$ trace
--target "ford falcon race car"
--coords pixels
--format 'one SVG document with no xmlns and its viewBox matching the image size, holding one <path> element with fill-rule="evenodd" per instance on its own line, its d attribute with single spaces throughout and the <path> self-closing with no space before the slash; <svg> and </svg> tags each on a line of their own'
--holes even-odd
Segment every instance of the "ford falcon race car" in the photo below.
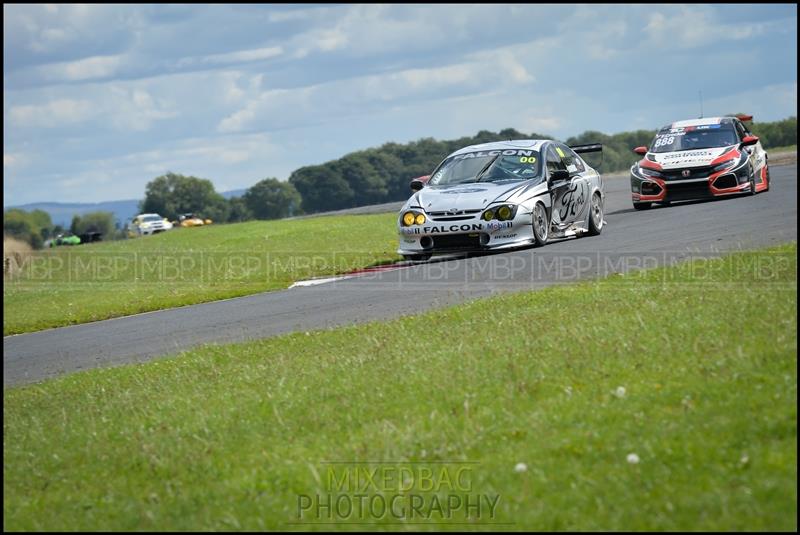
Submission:
<svg viewBox="0 0 800 535">
<path fill-rule="evenodd" d="M 735 117 L 717 117 L 675 122 L 660 129 L 649 149 L 643 146 L 632 150 L 644 157 L 630 168 L 632 200 L 635 209 L 649 209 L 653 203 L 668 204 L 673 201 L 691 200 L 747 193 L 752 195 L 769 189 L 768 155 L 762 147 L 758 137 L 752 135 L 743 121 L 749 121 L 753 117 L 740 115 Z"/>
<path fill-rule="evenodd" d="M 173 225 L 169 221 L 157 214 L 139 214 L 128 224 L 128 233 L 129 237 L 135 237 L 159 233 L 173 228 Z"/>
<path fill-rule="evenodd" d="M 456 151 L 443 160 L 426 181 L 424 176 L 411 181 L 411 188 L 415 192 L 402 208 L 397 221 L 400 245 L 397 252 L 409 260 L 427 260 L 432 254 L 505 249 L 534 244 L 542 245 L 551 240 L 587 234 L 600 234 L 604 225 L 603 209 L 605 196 L 602 178 L 577 153 L 601 151 L 602 145 L 586 145 L 571 148 L 559 142 L 548 140 L 514 140 L 469 146 Z"/>
</svg>

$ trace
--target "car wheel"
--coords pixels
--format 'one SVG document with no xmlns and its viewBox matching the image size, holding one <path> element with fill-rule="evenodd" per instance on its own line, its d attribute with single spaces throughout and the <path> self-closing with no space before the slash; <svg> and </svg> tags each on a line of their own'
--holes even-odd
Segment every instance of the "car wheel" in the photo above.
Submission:
<svg viewBox="0 0 800 535">
<path fill-rule="evenodd" d="M 771 181 L 770 179 L 770 175 L 769 166 L 765 163 L 766 169 L 766 178 L 765 176 L 766 182 L 766 186 L 763 192 L 765 192 L 769 191 Z"/>
<path fill-rule="evenodd" d="M 537 245 L 543 245 L 547 243 L 549 236 L 550 219 L 545 207 L 542 203 L 537 202 L 534 207 L 532 218 L 532 222 L 534 238 Z"/>
<path fill-rule="evenodd" d="M 755 172 L 751 173 L 750 182 L 750 189 L 748 195 L 752 196 L 756 194 L 756 188 L 755 175 L 754 173 Z"/>
<path fill-rule="evenodd" d="M 590 210 L 589 225 L 589 235 L 598 235 L 601 233 L 604 223 L 603 202 L 599 193 L 595 193 L 592 198 Z"/>
<path fill-rule="evenodd" d="M 432 255 L 430 254 L 419 254 L 415 255 L 403 255 L 404 260 L 409 261 L 426 261 L 430 259 Z"/>
<path fill-rule="evenodd" d="M 633 205 L 634 209 L 639 210 L 643 210 L 650 209 L 652 205 L 652 203 L 648 202 L 633 202 Z"/>
</svg>

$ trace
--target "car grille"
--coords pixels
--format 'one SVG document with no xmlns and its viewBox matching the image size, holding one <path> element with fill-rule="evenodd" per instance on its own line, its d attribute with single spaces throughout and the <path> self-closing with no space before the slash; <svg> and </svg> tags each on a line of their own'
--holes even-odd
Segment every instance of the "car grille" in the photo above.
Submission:
<svg viewBox="0 0 800 535">
<path fill-rule="evenodd" d="M 457 221 L 471 219 L 482 211 L 479 209 L 471 209 L 473 210 L 443 211 L 433 211 L 428 213 L 431 219 L 437 221 Z"/>
<path fill-rule="evenodd" d="M 694 168 L 682 169 L 663 170 L 659 172 L 666 181 L 672 180 L 686 180 L 702 178 L 707 178 L 712 172 L 712 166 L 703 166 Z M 689 176 L 683 176 L 682 174 L 684 170 L 689 171 Z"/>
<path fill-rule="evenodd" d="M 707 182 L 703 181 L 702 182 L 682 183 L 668 185 L 666 199 L 670 201 L 675 201 L 696 199 L 707 198 L 712 196 Z"/>
<path fill-rule="evenodd" d="M 477 249 L 481 247 L 480 240 L 480 234 L 476 233 L 471 234 L 458 234 L 435 236 L 433 239 L 433 248 L 437 250 L 448 249 Z"/>
<path fill-rule="evenodd" d="M 717 178 L 714 182 L 714 187 L 718 189 L 722 189 L 736 187 L 738 183 L 735 175 L 731 174 L 727 174 Z"/>
</svg>

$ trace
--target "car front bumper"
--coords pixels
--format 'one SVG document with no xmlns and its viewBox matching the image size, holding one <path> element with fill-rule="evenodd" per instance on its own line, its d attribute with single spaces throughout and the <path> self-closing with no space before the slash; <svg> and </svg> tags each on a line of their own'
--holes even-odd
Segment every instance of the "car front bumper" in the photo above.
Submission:
<svg viewBox="0 0 800 535">
<path fill-rule="evenodd" d="M 670 174 L 674 174 L 686 172 L 689 176 L 685 178 L 665 177 L 654 177 L 641 175 L 631 170 L 630 175 L 632 202 L 666 202 L 704 199 L 744 193 L 749 192 L 751 187 L 749 174 L 746 165 L 736 169 L 714 172 L 704 169 L 693 168 L 670 170 Z"/>
<path fill-rule="evenodd" d="M 405 255 L 482 251 L 517 247 L 529 244 L 534 241 L 531 222 L 531 214 L 520 206 L 514 218 L 508 221 L 484 221 L 478 217 L 440 218 L 428 220 L 424 224 L 407 226 L 398 225 L 399 243 L 398 254 Z"/>
</svg>

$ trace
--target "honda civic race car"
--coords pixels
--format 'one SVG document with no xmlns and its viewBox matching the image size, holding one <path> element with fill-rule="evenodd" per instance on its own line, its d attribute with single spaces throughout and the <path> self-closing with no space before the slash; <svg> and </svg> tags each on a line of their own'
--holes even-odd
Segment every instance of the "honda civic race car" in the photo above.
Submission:
<svg viewBox="0 0 800 535">
<path fill-rule="evenodd" d="M 632 150 L 644 157 L 630 168 L 632 200 L 635 209 L 649 209 L 653 203 L 668 204 L 673 201 L 691 200 L 747 193 L 752 195 L 769 189 L 769 179 L 768 156 L 757 137 L 752 135 L 743 121 L 749 121 L 753 117 L 740 115 L 735 117 L 718 117 L 675 122 L 660 129 L 649 149 L 643 146 Z"/>
<path fill-rule="evenodd" d="M 602 151 L 602 145 L 585 145 L 571 148 L 559 142 L 547 140 L 514 140 L 469 146 L 456 151 L 443 160 L 430 176 L 412 180 L 411 187 L 414 193 L 401 209 L 397 222 L 400 244 L 398 253 L 410 260 L 427 260 L 432 254 L 503 249 L 535 244 L 542 245 L 550 240 L 588 234 L 600 234 L 604 225 L 603 207 L 605 198 L 604 187 L 600 174 L 588 165 L 577 153 Z"/>
</svg>

